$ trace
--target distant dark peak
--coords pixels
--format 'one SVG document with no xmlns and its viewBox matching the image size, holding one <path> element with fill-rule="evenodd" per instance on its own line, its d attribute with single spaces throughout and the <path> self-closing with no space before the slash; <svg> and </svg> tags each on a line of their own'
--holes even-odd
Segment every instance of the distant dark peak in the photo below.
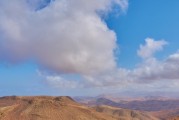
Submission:
<svg viewBox="0 0 179 120">
<path fill-rule="evenodd" d="M 8 100 L 17 102 L 18 101 L 23 101 L 23 102 L 31 104 L 35 102 L 41 102 L 39 101 L 44 102 L 42 101 L 46 102 L 45 101 L 47 102 L 50 101 L 48 102 L 57 101 L 64 103 L 68 103 L 66 104 L 71 103 L 76 103 L 71 97 L 67 96 L 61 96 L 57 97 L 51 96 L 6 96 L 4 97 L 0 97 L 0 100 Z"/>
<path fill-rule="evenodd" d="M 108 99 L 104 98 L 99 98 L 95 101 L 100 102 L 109 102 L 114 103 L 114 102 Z"/>
<path fill-rule="evenodd" d="M 105 105 L 114 106 L 118 106 L 118 103 L 115 102 L 105 98 L 99 98 L 96 100 L 96 104 L 99 105 Z"/>
<path fill-rule="evenodd" d="M 0 97 L 0 99 L 6 99 L 11 100 L 15 100 L 20 99 L 16 96 L 3 96 L 5 97 Z"/>
<path fill-rule="evenodd" d="M 71 97 L 67 96 L 58 96 L 60 97 L 55 97 L 54 100 L 59 101 L 70 101 L 75 102 Z"/>
</svg>

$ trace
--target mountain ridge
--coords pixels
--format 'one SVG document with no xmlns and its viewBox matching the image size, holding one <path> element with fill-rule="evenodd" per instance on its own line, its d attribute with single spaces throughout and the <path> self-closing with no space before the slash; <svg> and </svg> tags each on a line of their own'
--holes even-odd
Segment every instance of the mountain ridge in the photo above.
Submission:
<svg viewBox="0 0 179 120">
<path fill-rule="evenodd" d="M 6 97 L 0 98 L 0 120 L 48 120 L 91 120 L 89 119 L 96 120 L 108 120 L 106 119 L 112 120 L 116 120 L 109 116 L 104 114 L 98 113 L 95 111 L 74 101 L 72 98 L 68 97 L 53 97 L 45 96 L 25 97 L 20 97 L 14 96 L 12 97 Z"/>
<path fill-rule="evenodd" d="M 58 97 L 48 96 L 7 96 L 5 97 L 1 97 L 0 100 L 0 120 L 133 120 L 134 117 L 135 119 L 136 120 L 141 120 L 140 118 L 142 117 L 142 120 L 147 120 L 150 118 L 154 118 L 156 119 L 150 119 L 151 120 L 159 120 L 153 117 L 151 117 L 145 113 L 132 110 L 122 109 L 111 107 L 109 106 L 104 108 L 104 105 L 103 108 L 104 109 L 112 112 L 109 113 L 114 113 L 114 109 L 118 111 L 115 112 L 119 115 L 113 114 L 109 114 L 104 111 L 99 111 L 93 107 L 86 106 L 76 102 L 71 97 L 67 96 L 60 96 Z M 131 115 L 138 115 L 136 116 L 132 116 L 131 118 Z"/>
</svg>

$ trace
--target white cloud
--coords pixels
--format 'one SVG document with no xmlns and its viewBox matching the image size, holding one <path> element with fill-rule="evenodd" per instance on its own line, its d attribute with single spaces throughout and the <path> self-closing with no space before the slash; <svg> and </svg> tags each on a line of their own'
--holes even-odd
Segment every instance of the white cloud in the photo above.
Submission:
<svg viewBox="0 0 179 120">
<path fill-rule="evenodd" d="M 124 86 L 129 83 L 130 83 L 132 79 L 130 78 L 129 73 L 130 75 L 130 70 L 119 68 L 113 70 L 111 71 L 106 72 L 108 73 L 104 73 L 100 75 L 84 76 L 83 77 L 85 80 L 86 85 L 90 86 L 88 87 L 93 86 L 102 87 L 117 86 Z"/>
<path fill-rule="evenodd" d="M 70 88 L 71 89 L 79 87 L 77 88 L 82 87 L 84 86 L 78 82 L 74 80 L 64 79 L 63 77 L 59 76 L 45 76 L 46 78 L 45 77 L 47 84 L 48 84 L 56 88 L 65 88 L 69 89 Z"/>
<path fill-rule="evenodd" d="M 87 1 L 81 0 L 54 0 L 49 5 L 43 0 L 14 0 L 10 2 L 6 0 L 0 0 L 0 60 L 11 63 L 19 63 L 23 62 L 27 60 L 32 60 L 36 62 L 40 67 L 60 75 L 50 76 L 49 75 L 44 78 L 50 83 L 56 87 L 65 86 L 69 86 L 74 87 L 80 85 L 72 80 L 69 80 L 62 77 L 61 78 L 61 74 L 78 74 L 84 77 L 86 76 L 91 77 L 101 75 L 109 71 L 116 69 L 116 65 L 114 51 L 117 47 L 116 40 L 116 36 L 115 32 L 109 29 L 104 21 L 101 17 L 102 12 L 105 15 L 112 11 L 114 4 L 119 6 L 123 12 L 127 9 L 128 5 L 128 0 L 91 0 Z M 94 84 L 86 79 L 84 79 L 83 83 L 85 86 L 89 86 Z"/>
<path fill-rule="evenodd" d="M 128 0 L 116 0 L 116 3 L 120 5 L 123 11 L 125 12 L 128 7 Z"/>
<path fill-rule="evenodd" d="M 178 88 L 176 86 L 179 79 L 179 52 L 177 52 L 168 56 L 168 57 L 163 60 L 159 60 L 151 55 L 156 51 L 163 48 L 162 46 L 168 42 L 164 41 L 155 41 L 153 38 L 151 44 L 147 44 L 146 46 L 153 46 L 155 47 L 150 47 L 148 48 L 152 48 L 152 52 L 149 52 L 150 54 L 143 62 L 138 64 L 134 69 L 118 68 L 104 74 L 95 76 L 84 76 L 84 77 L 88 83 L 88 85 L 94 86 L 98 86 L 102 87 L 106 86 L 120 86 L 118 87 L 126 86 L 130 86 L 134 85 L 135 86 L 139 86 L 136 84 L 142 84 L 140 85 L 148 86 L 154 88 L 158 88 L 163 86 L 171 88 L 171 86 L 172 86 L 176 87 L 174 89 Z M 170 81 L 171 82 L 166 82 L 166 81 Z M 161 82 L 161 85 L 157 85 L 160 84 Z"/>
<path fill-rule="evenodd" d="M 58 73 L 62 73 L 91 74 L 97 74 L 109 70 L 114 69 L 116 66 L 115 57 L 113 51 L 117 48 L 116 41 L 116 37 L 115 32 L 109 29 L 106 24 L 101 18 L 101 15 L 98 14 L 98 11 L 104 11 L 102 12 L 107 13 L 112 10 L 113 4 L 118 4 L 123 10 L 127 9 L 127 0 L 91 0 L 87 1 L 81 0 L 56 0 L 52 2 L 46 7 L 42 9 L 36 10 L 39 6 L 36 4 L 39 3 L 43 4 L 42 0 L 34 0 L 29 3 L 25 0 L 14 0 L 10 2 L 6 0 L 1 0 L 0 3 L 0 48 L 0 59 L 13 63 L 19 62 L 31 59 L 35 60 L 39 65 L 50 70 Z"/>
<path fill-rule="evenodd" d="M 133 70 L 133 77 L 134 75 L 136 79 L 141 80 L 145 82 L 149 81 L 164 80 L 179 80 L 179 56 L 178 58 L 179 54 L 178 52 L 175 53 L 167 57 L 165 60 L 161 61 L 160 61 L 155 58 L 148 59 L 143 62 L 145 63 L 140 64 L 138 67 Z"/>
<path fill-rule="evenodd" d="M 146 38 L 145 41 L 146 42 L 145 45 L 140 45 L 140 49 L 137 51 L 137 54 L 141 57 L 145 59 L 148 58 L 153 57 L 153 56 L 157 51 L 161 51 L 163 48 L 165 44 L 166 46 L 167 42 L 163 40 L 155 41 L 154 39 L 150 38 Z"/>
</svg>

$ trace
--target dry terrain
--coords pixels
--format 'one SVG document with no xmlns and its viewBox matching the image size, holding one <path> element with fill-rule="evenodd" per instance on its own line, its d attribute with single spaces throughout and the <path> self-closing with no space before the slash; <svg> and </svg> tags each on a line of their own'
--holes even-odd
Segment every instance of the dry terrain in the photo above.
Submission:
<svg viewBox="0 0 179 120">
<path fill-rule="evenodd" d="M 89 107 L 87 106 L 82 105 L 74 101 L 72 98 L 68 97 L 56 97 L 42 96 L 22 97 L 12 96 L 10 97 L 4 97 L 0 98 L 0 120 L 158 120 L 157 118 L 153 117 L 147 113 L 145 112 L 141 112 L 133 110 L 129 110 L 125 109 L 106 106 Z"/>
<path fill-rule="evenodd" d="M 44 97 L 46 96 L 38 97 L 17 97 L 13 96 L 15 97 L 6 97 L 0 98 L 0 120 L 117 120 L 112 117 L 111 116 L 96 112 L 96 111 L 89 108 L 81 105 L 72 100 L 70 97 Z"/>
<path fill-rule="evenodd" d="M 175 109 L 171 110 L 165 110 L 154 112 L 150 112 L 152 115 L 157 117 L 161 119 L 162 120 L 179 120 L 179 109 Z"/>
<path fill-rule="evenodd" d="M 115 107 L 130 109 L 134 110 L 149 111 L 154 111 L 171 110 L 178 109 L 179 107 L 179 100 L 177 99 L 169 99 L 163 100 L 164 99 L 159 100 L 159 99 L 154 100 L 156 99 L 148 100 L 149 99 L 145 100 L 133 100 L 129 101 L 125 100 L 117 102 L 110 99 L 104 98 L 98 98 L 96 99 L 94 98 L 90 100 L 79 100 L 78 98 L 78 102 L 82 103 L 83 105 L 83 103 L 87 105 L 94 106 L 107 105 Z"/>
<path fill-rule="evenodd" d="M 120 100 L 122 99 L 116 97 L 115 100 L 105 96 L 101 97 L 97 97 L 89 98 L 78 97 L 77 101 L 83 104 L 91 106 L 102 106 L 107 105 L 112 107 L 123 108 L 122 110 L 128 109 L 132 110 L 136 112 L 137 111 L 142 111 L 142 113 L 146 113 L 145 112 L 152 114 L 151 115 L 156 117 L 160 119 L 161 120 L 178 120 L 179 118 L 179 99 L 175 99 L 160 97 L 150 97 L 143 99 L 133 99 L 135 100 L 129 99 L 131 100 L 125 99 Z"/>
<path fill-rule="evenodd" d="M 137 111 L 131 110 L 118 108 L 102 105 L 104 106 L 100 106 L 94 107 L 95 110 L 99 112 L 114 116 L 116 118 L 118 119 L 116 120 L 160 120 L 150 115 L 148 114 L 150 113 Z"/>
</svg>

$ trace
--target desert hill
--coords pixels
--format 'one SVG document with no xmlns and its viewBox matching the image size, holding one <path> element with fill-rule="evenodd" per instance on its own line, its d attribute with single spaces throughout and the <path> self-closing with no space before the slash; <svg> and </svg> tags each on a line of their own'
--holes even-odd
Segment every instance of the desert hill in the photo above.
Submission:
<svg viewBox="0 0 179 120">
<path fill-rule="evenodd" d="M 153 116 L 160 119 L 161 120 L 178 120 L 179 118 L 179 99 L 175 99 L 162 97 L 148 97 L 145 99 L 133 99 L 135 100 L 129 99 L 130 100 L 126 99 L 121 100 L 119 97 L 119 99 L 115 98 L 115 100 L 112 99 L 108 97 L 102 96 L 102 97 L 84 98 L 82 97 L 81 99 L 78 97 L 77 101 L 83 104 L 91 106 L 103 106 L 105 105 L 117 108 L 124 108 L 121 110 L 130 109 L 128 110 L 133 110 L 134 112 L 138 111 L 142 111 L 142 113 L 148 113 Z M 106 111 L 105 109 L 104 111 Z M 147 112 L 144 112 L 145 111 Z"/>
<path fill-rule="evenodd" d="M 13 96 L 15 97 L 6 97 L 0 98 L 0 120 L 117 120 L 112 117 L 111 116 L 96 112 L 96 111 L 89 108 L 81 105 L 72 100 L 70 97 L 49 97 L 45 96 L 35 97 L 17 97 Z"/>
<path fill-rule="evenodd" d="M 87 105 L 93 106 L 97 106 L 106 105 L 116 107 L 122 108 L 135 110 L 148 111 L 154 111 L 171 110 L 178 109 L 179 107 L 179 99 L 158 99 L 160 98 L 154 99 L 155 98 L 151 99 L 139 100 L 134 100 L 126 101 L 128 100 L 124 101 L 126 100 L 120 101 L 118 99 L 118 103 L 117 100 L 113 101 L 113 100 L 103 97 L 101 98 L 96 98 L 96 99 L 94 98 L 90 100 L 86 100 L 86 102 L 83 98 L 82 100 L 78 99 L 77 99 L 79 103 L 83 103 Z"/>
<path fill-rule="evenodd" d="M 100 106 L 94 107 L 95 110 L 99 112 L 114 116 L 116 118 L 118 119 L 116 120 L 160 120 L 152 116 L 145 112 L 136 111 L 132 110 L 118 108 L 102 105 L 104 106 Z"/>
<path fill-rule="evenodd" d="M 179 120 L 179 116 L 175 117 L 168 120 Z"/>
<path fill-rule="evenodd" d="M 152 115 L 157 117 L 161 119 L 162 120 L 179 120 L 179 109 L 175 109 L 171 110 L 166 110 L 154 112 L 149 113 L 152 114 Z"/>
</svg>

